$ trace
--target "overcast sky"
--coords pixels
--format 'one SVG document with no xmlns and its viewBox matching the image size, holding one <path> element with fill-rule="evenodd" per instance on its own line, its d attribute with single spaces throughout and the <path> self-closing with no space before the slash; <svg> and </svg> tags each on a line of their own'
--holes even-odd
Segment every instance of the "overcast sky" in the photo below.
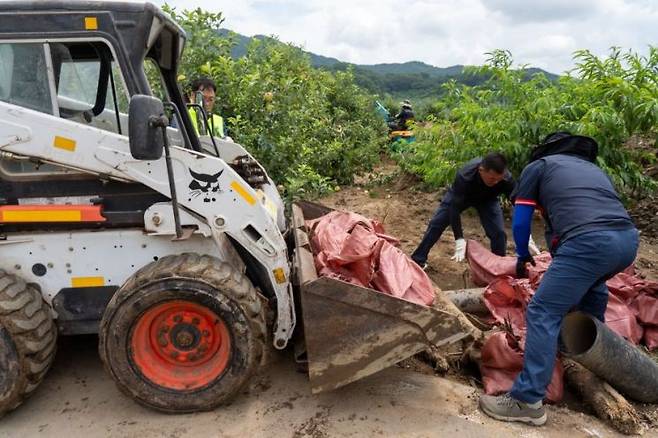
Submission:
<svg viewBox="0 0 658 438">
<path fill-rule="evenodd" d="M 280 40 L 302 46 L 309 51 L 352 63 L 369 64 L 418 60 L 435 66 L 444 67 L 457 64 L 480 64 L 486 59 L 485 52 L 498 48 L 511 50 L 516 64 L 529 64 L 558 74 L 573 67 L 572 52 L 586 47 L 598 55 L 603 55 L 614 45 L 646 54 L 648 45 L 658 46 L 658 0 L 360 0 L 281 0 L 277 1 L 255 0 L 167 0 L 179 10 L 200 7 L 207 10 L 222 12 L 226 20 L 223 26 L 247 36 L 260 34 L 277 36 Z M 165 2 L 156 0 L 157 5 Z"/>
</svg>

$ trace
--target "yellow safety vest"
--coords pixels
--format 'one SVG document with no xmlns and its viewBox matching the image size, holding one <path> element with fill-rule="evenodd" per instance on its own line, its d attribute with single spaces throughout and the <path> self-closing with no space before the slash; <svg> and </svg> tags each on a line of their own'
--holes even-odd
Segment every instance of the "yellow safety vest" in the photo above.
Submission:
<svg viewBox="0 0 658 438">
<path fill-rule="evenodd" d="M 216 114 L 208 114 L 208 122 L 210 126 L 210 130 L 213 136 L 221 138 L 225 138 L 223 118 Z M 208 132 L 199 133 L 199 131 L 197 114 L 200 109 L 193 107 L 192 108 L 188 108 L 188 112 L 195 130 L 198 135 L 208 135 Z M 200 113 L 198 117 L 201 117 Z"/>
</svg>

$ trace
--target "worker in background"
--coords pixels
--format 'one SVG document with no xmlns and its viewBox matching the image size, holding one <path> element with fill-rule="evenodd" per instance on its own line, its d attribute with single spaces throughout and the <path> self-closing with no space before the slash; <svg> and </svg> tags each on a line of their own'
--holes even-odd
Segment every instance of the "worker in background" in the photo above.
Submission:
<svg viewBox="0 0 658 438">
<path fill-rule="evenodd" d="M 415 116 L 410 102 L 409 100 L 405 100 L 400 103 L 401 107 L 399 112 L 394 118 L 397 125 L 397 129 L 402 131 L 411 129 L 411 124 L 414 120 Z"/>
<path fill-rule="evenodd" d="M 506 158 L 501 153 L 491 152 L 483 158 L 474 158 L 459 170 L 452 185 L 445 194 L 436 212 L 430 221 L 422 240 L 411 256 L 414 261 L 425 270 L 427 266 L 426 262 L 430 251 L 448 225 L 451 225 L 455 241 L 455 250 L 453 260 L 460 262 L 465 259 L 466 251 L 466 242 L 464 238 L 461 222 L 461 213 L 469 207 L 473 207 L 477 210 L 481 223 L 490 242 L 492 252 L 501 256 L 506 255 L 507 238 L 504 228 L 504 221 L 499 196 L 503 194 L 510 198 L 516 183 L 507 168 Z M 533 250 L 538 253 L 538 249 L 533 241 Z"/>
<path fill-rule="evenodd" d="M 541 209 L 547 228 L 547 240 L 553 259 L 529 305 L 526 314 L 527 334 L 524 350 L 524 364 L 509 393 L 498 396 L 483 395 L 479 402 L 480 408 L 487 414 L 499 420 L 524 422 L 539 425 L 546 423 L 546 414 L 542 404 L 556 359 L 560 326 L 565 315 L 573 308 L 590 314 L 603 321 L 608 299 L 607 280 L 629 266 L 635 258 L 638 247 L 638 232 L 621 202 L 609 178 L 595 163 L 598 147 L 593 139 L 564 132 L 548 135 L 542 144 L 533 150 L 530 162 L 523 171 L 516 191 L 513 224 L 513 233 L 518 255 L 516 271 L 518 277 L 527 276 L 527 263 L 535 264 L 528 250 L 531 217 L 535 208 Z"/>
<path fill-rule="evenodd" d="M 213 80 L 205 77 L 194 80 L 191 84 L 190 91 L 188 95 L 190 103 L 194 103 L 202 105 L 206 113 L 208 126 L 206 126 L 206 121 L 198 107 L 190 107 L 188 111 L 193 124 L 198 135 L 211 135 L 221 138 L 225 138 L 224 123 L 223 119 L 219 114 L 213 113 L 216 95 L 216 86 Z"/>
</svg>

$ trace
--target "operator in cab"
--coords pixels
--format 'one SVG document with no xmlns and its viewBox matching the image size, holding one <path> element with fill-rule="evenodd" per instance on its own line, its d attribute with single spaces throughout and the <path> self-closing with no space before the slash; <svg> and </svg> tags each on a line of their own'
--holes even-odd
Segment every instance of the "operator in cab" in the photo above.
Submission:
<svg viewBox="0 0 658 438">
<path fill-rule="evenodd" d="M 198 107 L 190 107 L 188 111 L 193 124 L 198 135 L 211 135 L 215 137 L 224 138 L 226 137 L 223 118 L 218 114 L 214 112 L 216 96 L 216 84 L 212 79 L 205 77 L 194 80 L 191 84 L 190 91 L 187 96 L 190 103 L 202 105 L 205 111 L 207 118 L 207 123 Z"/>
</svg>

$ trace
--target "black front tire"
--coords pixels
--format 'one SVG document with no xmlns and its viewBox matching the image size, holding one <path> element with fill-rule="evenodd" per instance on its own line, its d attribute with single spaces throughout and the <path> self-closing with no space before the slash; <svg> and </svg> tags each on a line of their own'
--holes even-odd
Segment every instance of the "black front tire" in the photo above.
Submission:
<svg viewBox="0 0 658 438">
<path fill-rule="evenodd" d="M 56 348 L 57 330 L 51 315 L 51 309 L 35 286 L 26 283 L 18 277 L 0 270 L 0 417 L 19 406 L 38 387 L 54 360 Z"/>
</svg>

